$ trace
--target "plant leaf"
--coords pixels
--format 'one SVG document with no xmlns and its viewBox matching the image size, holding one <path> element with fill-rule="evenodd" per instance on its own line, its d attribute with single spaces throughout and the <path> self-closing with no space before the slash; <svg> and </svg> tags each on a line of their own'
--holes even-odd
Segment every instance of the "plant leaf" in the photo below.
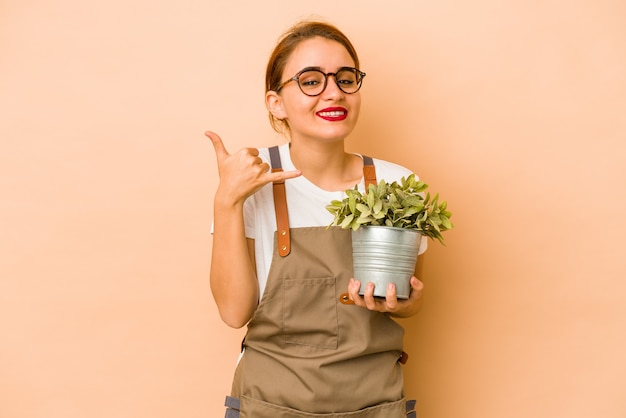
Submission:
<svg viewBox="0 0 626 418">
<path fill-rule="evenodd" d="M 354 217 L 354 214 L 349 214 L 351 215 L 346 216 L 339 226 L 344 229 L 345 229 L 349 228 L 352 221 Z"/>
</svg>

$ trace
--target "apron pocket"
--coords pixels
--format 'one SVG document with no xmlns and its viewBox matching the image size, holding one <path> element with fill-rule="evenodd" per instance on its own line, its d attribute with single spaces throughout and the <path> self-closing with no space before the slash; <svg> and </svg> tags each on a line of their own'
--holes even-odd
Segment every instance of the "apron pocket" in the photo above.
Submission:
<svg viewBox="0 0 626 418">
<path fill-rule="evenodd" d="M 404 399 L 375 406 L 352 412 L 334 413 L 308 413 L 276 405 L 245 396 L 241 397 L 241 405 L 240 418 L 402 418 L 407 417 L 407 403 Z"/>
<path fill-rule="evenodd" d="M 283 278 L 283 315 L 282 329 L 285 343 L 304 345 L 327 349 L 337 349 L 338 343 L 338 325 L 336 299 L 336 279 L 332 277 L 324 278 Z"/>
</svg>

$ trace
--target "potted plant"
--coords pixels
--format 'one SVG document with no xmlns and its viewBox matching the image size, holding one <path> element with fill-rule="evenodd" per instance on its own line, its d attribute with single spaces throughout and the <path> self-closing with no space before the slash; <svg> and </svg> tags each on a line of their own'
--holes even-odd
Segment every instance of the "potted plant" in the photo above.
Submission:
<svg viewBox="0 0 626 418">
<path fill-rule="evenodd" d="M 442 233 L 454 227 L 450 221 L 451 213 L 447 209 L 447 203 L 439 200 L 438 194 L 431 198 L 430 193 L 423 194 L 429 186 L 418 180 L 412 175 L 390 184 L 383 180 L 369 186 L 366 195 L 359 192 L 357 187 L 345 191 L 346 197 L 342 200 L 334 200 L 325 208 L 335 217 L 330 225 L 352 230 L 354 277 L 361 280 L 362 285 L 360 293 L 364 294 L 364 287 L 367 282 L 375 283 L 375 296 L 385 297 L 388 282 L 395 283 L 398 298 L 407 299 L 410 292 L 409 278 L 413 275 L 422 235 L 445 244 Z"/>
</svg>

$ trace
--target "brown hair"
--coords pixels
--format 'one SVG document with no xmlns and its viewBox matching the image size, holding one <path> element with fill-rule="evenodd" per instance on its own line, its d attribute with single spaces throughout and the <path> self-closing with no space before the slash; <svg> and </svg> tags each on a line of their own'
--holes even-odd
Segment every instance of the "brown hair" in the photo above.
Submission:
<svg viewBox="0 0 626 418">
<path fill-rule="evenodd" d="M 284 69 L 289 58 L 297 46 L 303 41 L 316 37 L 320 37 L 335 41 L 344 46 L 353 60 L 356 68 L 359 68 L 359 61 L 356 50 L 349 39 L 336 27 L 328 23 L 316 21 L 303 21 L 296 24 L 283 34 L 270 57 L 267 65 L 266 74 L 266 92 L 277 90 L 281 83 Z M 274 130 L 280 133 L 285 133 L 289 131 L 288 121 L 276 119 L 271 113 L 269 115 L 270 123 Z"/>
</svg>

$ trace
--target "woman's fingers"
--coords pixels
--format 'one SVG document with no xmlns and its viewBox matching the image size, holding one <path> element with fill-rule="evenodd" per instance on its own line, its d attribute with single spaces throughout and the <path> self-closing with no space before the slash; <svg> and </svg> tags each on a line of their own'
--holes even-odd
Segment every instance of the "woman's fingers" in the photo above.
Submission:
<svg viewBox="0 0 626 418">
<path fill-rule="evenodd" d="M 301 171 L 299 170 L 294 170 L 292 171 L 284 171 L 274 172 L 268 173 L 267 179 L 268 181 L 266 182 L 281 182 L 285 180 L 297 177 L 302 175 Z"/>
</svg>

